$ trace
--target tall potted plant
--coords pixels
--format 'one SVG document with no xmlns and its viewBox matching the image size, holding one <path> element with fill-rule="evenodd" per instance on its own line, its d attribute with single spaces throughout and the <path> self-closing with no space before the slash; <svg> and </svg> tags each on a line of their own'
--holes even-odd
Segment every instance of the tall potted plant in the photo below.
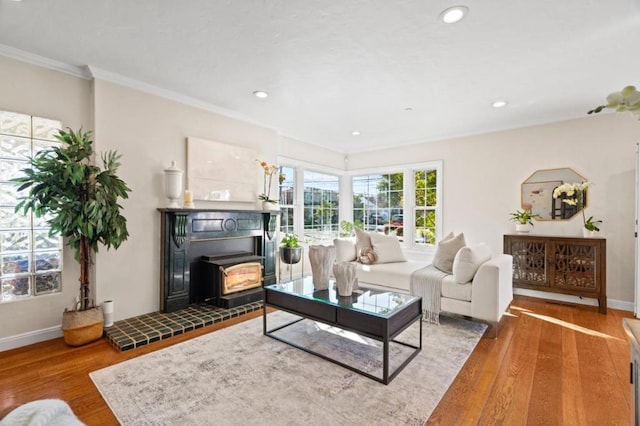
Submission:
<svg viewBox="0 0 640 426">
<path fill-rule="evenodd" d="M 30 167 L 23 170 L 24 175 L 13 180 L 19 185 L 18 191 L 29 189 L 28 195 L 21 198 L 15 209 L 24 213 L 31 211 L 38 217 L 47 215 L 51 234 L 65 237 L 80 265 L 80 297 L 73 310 L 66 309 L 63 315 L 63 330 L 65 342 L 74 347 L 101 338 L 103 330 L 103 317 L 101 309 L 95 306 L 89 295 L 90 284 L 89 273 L 93 253 L 98 251 L 99 244 L 117 249 L 128 237 L 126 220 L 121 213 L 122 206 L 117 203 L 119 198 L 126 199 L 131 189 L 116 174 L 121 156 L 114 150 L 101 155 L 103 169 L 96 165 L 91 132 L 74 131 L 68 127 L 68 131 L 60 130 L 56 137 L 62 144 L 42 151 L 30 159 Z"/>
</svg>

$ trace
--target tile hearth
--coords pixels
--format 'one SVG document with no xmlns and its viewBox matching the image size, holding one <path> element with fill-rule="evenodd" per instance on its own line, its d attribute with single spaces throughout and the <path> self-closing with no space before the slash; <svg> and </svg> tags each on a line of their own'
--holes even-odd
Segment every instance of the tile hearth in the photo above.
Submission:
<svg viewBox="0 0 640 426">
<path fill-rule="evenodd" d="M 208 305 L 192 305 L 177 312 L 167 313 L 155 312 L 116 322 L 110 327 L 105 327 L 104 332 L 108 341 L 120 351 L 126 351 L 164 339 L 245 314 L 259 310 L 263 307 L 262 300 L 233 308 L 226 309 Z"/>
</svg>

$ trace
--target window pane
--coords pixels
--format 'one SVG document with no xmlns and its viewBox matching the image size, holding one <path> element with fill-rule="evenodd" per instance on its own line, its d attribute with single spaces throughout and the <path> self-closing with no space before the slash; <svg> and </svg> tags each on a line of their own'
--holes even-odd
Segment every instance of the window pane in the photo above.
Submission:
<svg viewBox="0 0 640 426">
<path fill-rule="evenodd" d="M 2 134 L 19 136 L 30 137 L 31 135 L 31 117 L 28 115 L 9 112 L 4 111 L 0 111 L 0 133 Z"/>
<path fill-rule="evenodd" d="M 33 131 L 33 138 L 40 139 L 56 141 L 55 135 L 59 134 L 59 130 L 62 126 L 61 122 L 56 120 L 47 119 L 38 117 L 33 117 L 32 125 Z"/>
<path fill-rule="evenodd" d="M 48 230 L 39 230 L 34 232 L 34 238 L 35 250 L 49 249 L 53 249 L 59 247 L 60 247 L 60 236 L 55 236 L 51 237 Z"/>
<path fill-rule="evenodd" d="M 435 244 L 436 228 L 436 215 L 435 209 L 437 206 L 438 193 L 437 182 L 437 170 L 416 170 L 414 173 L 416 208 L 415 219 L 416 217 L 415 228 L 416 232 L 415 241 L 418 244 Z"/>
<path fill-rule="evenodd" d="M 30 276 L 22 276 L 24 277 L 10 278 L 0 280 L 2 287 L 2 300 L 5 301 L 9 300 L 13 300 L 22 296 L 30 296 Z"/>
<path fill-rule="evenodd" d="M 14 207 L 0 207 L 0 222 L 2 229 L 9 230 L 7 229 L 24 228 L 30 228 L 30 215 L 18 214 L 14 213 Z"/>
<path fill-rule="evenodd" d="M 281 213 L 281 217 L 280 230 L 283 233 L 295 233 L 293 215 L 293 207 L 281 207 L 280 209 Z"/>
<path fill-rule="evenodd" d="M 7 182 L 12 179 L 21 176 L 24 168 L 28 167 L 28 163 L 24 161 L 12 160 L 0 159 L 0 181 Z"/>
<path fill-rule="evenodd" d="M 0 232 L 0 251 L 4 253 L 8 252 L 17 251 L 23 251 L 31 249 L 29 235 L 31 234 L 27 231 L 18 231 L 14 232 L 8 231 Z"/>
<path fill-rule="evenodd" d="M 339 177 L 316 172 L 304 171 L 304 220 L 305 238 L 313 242 L 330 240 L 337 237 L 339 228 L 338 223 L 338 215 L 339 203 L 338 199 L 339 189 Z"/>
<path fill-rule="evenodd" d="M 35 275 L 35 294 L 37 295 L 50 293 L 57 292 L 61 291 L 61 275 L 58 271 L 54 273 L 38 274 Z"/>
<path fill-rule="evenodd" d="M 25 161 L 31 156 L 31 139 L 5 135 L 0 135 L 0 157 L 5 158 L 19 159 Z"/>
<path fill-rule="evenodd" d="M 382 174 L 359 176 L 353 178 L 354 207 L 353 211 L 354 221 L 362 221 L 362 227 L 368 231 L 375 231 L 388 234 L 394 232 L 401 240 L 403 236 L 403 210 L 404 206 L 403 173 L 394 173 L 390 174 Z"/>
<path fill-rule="evenodd" d="M 39 252 L 35 253 L 35 268 L 36 272 L 54 270 L 60 270 L 62 263 L 62 253 L 58 251 L 51 252 Z"/>
<path fill-rule="evenodd" d="M 29 253 L 25 253 L 21 254 L 9 255 L 4 255 L 0 257 L 1 273 L 2 276 L 12 275 L 20 273 L 25 273 L 30 271 L 29 266 L 29 260 L 30 256 Z"/>
</svg>

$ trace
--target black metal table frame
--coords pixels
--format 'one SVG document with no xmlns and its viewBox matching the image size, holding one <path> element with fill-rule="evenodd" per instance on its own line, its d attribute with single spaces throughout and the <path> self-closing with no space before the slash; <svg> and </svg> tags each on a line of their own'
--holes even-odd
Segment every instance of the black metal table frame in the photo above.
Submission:
<svg viewBox="0 0 640 426">
<path fill-rule="evenodd" d="M 422 324 L 421 315 L 416 316 L 393 334 L 382 338 L 354 329 L 310 316 L 305 316 L 303 312 L 294 311 L 275 305 L 268 304 L 265 299 L 263 306 L 263 334 L 267 336 L 341 366 L 376 381 L 387 385 L 413 360 L 422 349 Z M 376 376 L 350 365 L 334 359 L 293 342 L 275 335 L 273 333 L 297 323 L 306 319 L 320 322 L 330 326 L 353 332 L 361 336 L 364 336 L 383 343 L 383 373 L 382 378 Z M 389 374 L 389 345 L 391 342 L 415 349 L 399 367 Z M 288 312 L 299 317 L 299 318 L 270 330 L 267 329 L 267 306 L 271 306 L 280 310 Z M 416 320 L 419 322 L 419 346 L 415 346 L 407 343 L 394 340 L 395 337 L 414 324 Z M 362 312 L 363 316 L 368 314 Z M 298 297 L 292 294 L 291 297 Z"/>
</svg>

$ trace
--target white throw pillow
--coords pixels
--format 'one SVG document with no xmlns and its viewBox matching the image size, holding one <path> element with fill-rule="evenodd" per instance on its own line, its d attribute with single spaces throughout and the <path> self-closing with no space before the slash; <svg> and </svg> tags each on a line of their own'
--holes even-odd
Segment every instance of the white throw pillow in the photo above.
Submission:
<svg viewBox="0 0 640 426">
<path fill-rule="evenodd" d="M 370 237 L 373 249 L 377 257 L 376 263 L 379 264 L 384 263 L 401 262 L 405 262 L 406 260 L 402 251 L 399 241 L 395 235 L 386 235 L 379 233 L 371 233 Z"/>
<path fill-rule="evenodd" d="M 441 271 L 451 274 L 453 270 L 453 260 L 460 249 L 466 245 L 463 232 L 451 238 L 441 240 L 437 245 L 432 264 Z"/>
<path fill-rule="evenodd" d="M 372 249 L 372 245 L 371 241 L 370 234 L 358 228 L 355 228 L 356 240 L 356 250 L 358 257 L 362 253 L 364 249 Z"/>
<path fill-rule="evenodd" d="M 354 239 L 334 239 L 333 241 L 336 251 L 336 262 L 348 262 L 356 260 L 357 255 L 356 250 L 356 243 Z"/>
<path fill-rule="evenodd" d="M 455 256 L 452 269 L 454 278 L 458 283 L 466 283 L 472 280 L 480 266 L 491 258 L 491 249 L 485 244 L 480 244 L 461 248 Z"/>
</svg>

